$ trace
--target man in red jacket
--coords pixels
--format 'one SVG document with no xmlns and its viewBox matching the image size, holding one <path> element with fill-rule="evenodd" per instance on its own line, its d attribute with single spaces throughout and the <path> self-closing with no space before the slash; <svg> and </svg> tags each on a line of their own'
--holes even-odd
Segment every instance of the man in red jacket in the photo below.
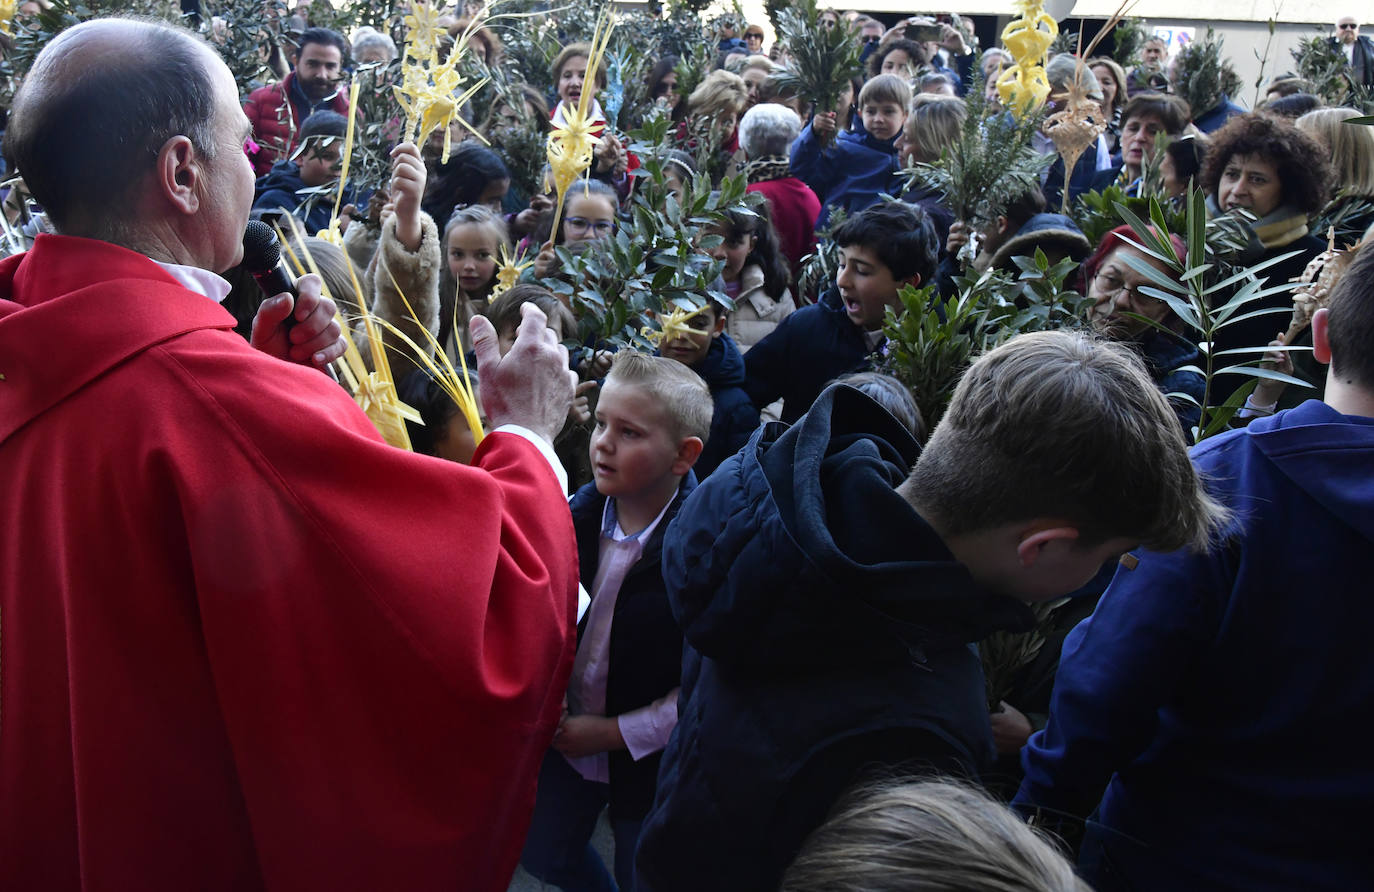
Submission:
<svg viewBox="0 0 1374 892">
<path fill-rule="evenodd" d="M 258 148 L 250 154 L 256 175 L 260 176 L 268 172 L 276 161 L 289 157 L 299 143 L 298 133 L 304 120 L 314 111 L 327 110 L 347 116 L 349 109 L 348 97 L 342 86 L 346 44 L 343 36 L 327 28 L 308 28 L 302 34 L 293 60 L 293 69 L 281 82 L 262 87 L 252 92 L 244 103 L 244 111 L 253 126 L 253 138 Z"/>
<path fill-rule="evenodd" d="M 491 432 L 468 467 L 389 448 L 350 398 L 319 371 L 274 357 L 325 360 L 305 312 L 318 303 L 319 279 L 302 278 L 294 330 L 259 321 L 254 348 L 233 333 L 234 319 L 216 304 L 229 287 L 213 273 L 238 263 L 254 180 L 242 147 L 250 132 L 228 68 L 192 33 L 166 25 L 105 18 L 64 31 L 40 54 L 15 101 L 5 146 L 62 235 L 40 236 L 31 251 L 0 261 L 0 733 L 0 889 L 426 889 L 505 890 L 520 852 L 541 757 L 551 742 L 572 660 L 577 563 L 564 486 L 549 443 L 571 404 L 572 374 L 537 311 L 528 311 L 513 350 L 503 359 L 485 319 L 472 326 Z M 282 294 L 264 311 L 282 320 L 293 304 Z"/>
</svg>

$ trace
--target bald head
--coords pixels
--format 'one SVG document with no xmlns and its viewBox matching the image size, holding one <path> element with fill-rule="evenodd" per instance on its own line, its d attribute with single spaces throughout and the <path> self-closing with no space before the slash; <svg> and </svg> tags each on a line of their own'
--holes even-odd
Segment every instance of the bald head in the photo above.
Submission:
<svg viewBox="0 0 1374 892">
<path fill-rule="evenodd" d="M 183 135 L 206 157 L 213 155 L 214 88 L 209 65 L 222 64 L 199 38 L 185 29 L 159 22 L 128 19 L 102 19 L 83 23 L 60 34 L 40 53 L 16 97 L 5 137 L 5 150 L 59 232 L 101 238 L 122 227 L 136 210 L 131 199 L 153 167 L 159 148 L 172 136 Z"/>
</svg>

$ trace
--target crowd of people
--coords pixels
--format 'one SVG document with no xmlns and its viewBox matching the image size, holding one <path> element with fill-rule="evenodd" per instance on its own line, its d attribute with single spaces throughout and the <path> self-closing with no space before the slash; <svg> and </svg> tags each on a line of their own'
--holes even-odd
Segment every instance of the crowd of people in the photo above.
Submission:
<svg viewBox="0 0 1374 892">
<path fill-rule="evenodd" d="M 706 53 L 652 47 L 633 90 L 587 41 L 563 40 L 537 77 L 515 64 L 480 5 L 431 12 L 501 90 L 412 141 L 349 101 L 349 79 L 402 67 L 407 31 L 315 21 L 308 3 L 290 13 L 286 53 L 265 46 L 263 81 L 245 85 L 223 58 L 224 22 L 94 18 L 52 37 L 22 79 L 5 123 L 7 258 L 0 262 L 0 666 L 0 881 L 5 888 L 507 888 L 517 867 L 561 890 L 1352 889 L 1374 876 L 1360 833 L 1374 778 L 1349 734 L 1374 692 L 1360 558 L 1374 536 L 1374 248 L 1359 247 L 1374 218 L 1374 132 L 1283 76 L 1250 112 L 1224 96 L 1191 108 L 1164 40 L 1147 39 L 1137 60 L 1059 54 L 1045 60 L 1051 110 L 1090 103 L 1099 133 L 1067 163 L 1044 124 L 1029 140 L 1045 163 L 987 219 L 964 219 L 950 197 L 910 171 L 945 164 L 971 119 L 1017 114 L 996 85 L 1014 55 L 978 42 L 957 15 L 881 20 L 826 10 L 818 26 L 844 32 L 860 62 L 832 108 L 810 106 L 786 75 L 789 47 L 729 15 L 700 30 Z M 1068 265 L 1085 313 L 1070 327 L 1017 335 L 971 360 L 938 419 L 893 371 L 894 322 L 925 287 L 933 327 L 967 271 L 1021 274 L 1037 257 Z M 652 236 L 641 221 L 666 206 L 710 281 L 627 347 L 590 316 L 584 291 L 609 304 L 587 260 Z M 325 371 L 370 335 L 385 346 L 412 449 L 390 446 L 363 410 L 384 388 L 350 394 Z M 549 170 L 529 185 L 514 130 L 544 138 L 587 112 L 596 143 L 584 175 L 564 195 Z M 241 263 L 249 219 L 276 224 L 312 269 L 286 294 L 265 294 Z M 1284 332 L 1293 282 L 1330 244 L 1354 257 L 1299 340 Z M 1204 200 L 1213 224 L 1238 237 L 1219 270 L 1188 269 L 1197 232 L 1162 230 Z M 997 633 L 1035 640 L 1006 696 L 990 697 L 978 643 Z M 1374 83 L 1374 51 L 1348 16 L 1330 38 L 1359 87 Z M 1235 278 L 1215 308 L 1234 322 L 1199 340 L 1189 280 Z M 1092 195 L 1151 200 L 1168 214 L 1088 227 Z M 361 131 L 390 133 L 377 183 L 349 168 Z M 689 224 L 681 207 L 742 177 L 745 198 Z M 435 372 L 461 368 L 475 415 Z M 1210 408 L 1230 402 L 1232 431 L 1203 431 Z M 610 865 L 591 840 L 604 815 L 614 841 Z M 1212 375 L 1213 359 L 1230 358 L 1254 374 Z M 645 145 L 640 127 L 667 120 L 661 143 Z M 557 10 L 527 25 L 558 35 Z"/>
</svg>

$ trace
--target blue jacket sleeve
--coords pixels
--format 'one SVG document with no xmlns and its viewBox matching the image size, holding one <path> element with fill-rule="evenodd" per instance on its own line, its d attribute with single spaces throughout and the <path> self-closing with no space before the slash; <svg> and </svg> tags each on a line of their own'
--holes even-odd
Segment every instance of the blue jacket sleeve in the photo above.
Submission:
<svg viewBox="0 0 1374 892">
<path fill-rule="evenodd" d="M 1168 554 L 1143 552 L 1136 570 L 1120 568 L 1093 614 L 1073 630 L 1066 639 L 1045 728 L 1031 737 L 1021 754 L 1026 776 L 1013 804 L 1026 810 L 1040 807 L 1087 817 L 1097 804 L 1114 772 L 1128 765 L 1150 745 L 1158 729 L 1158 710 L 1171 700 L 1181 678 L 1185 679 L 1215 635 L 1220 614 L 1218 592 L 1224 591 L 1217 561 L 1208 556 L 1181 551 Z"/>
<path fill-rule="evenodd" d="M 836 149 L 824 150 L 814 135 L 811 123 L 808 123 L 792 146 L 790 156 L 790 169 L 793 175 L 800 179 L 814 191 L 824 205 L 829 193 L 834 186 L 836 167 L 834 155 Z"/>
</svg>

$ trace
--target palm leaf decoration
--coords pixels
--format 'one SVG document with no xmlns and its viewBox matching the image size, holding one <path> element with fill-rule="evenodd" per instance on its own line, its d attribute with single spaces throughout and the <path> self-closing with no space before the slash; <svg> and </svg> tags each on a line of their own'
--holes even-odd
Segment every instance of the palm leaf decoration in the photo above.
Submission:
<svg viewBox="0 0 1374 892">
<path fill-rule="evenodd" d="M 1018 116 L 990 109 L 984 100 L 981 75 L 975 71 L 975 79 L 967 95 L 968 113 L 958 137 L 934 164 L 920 163 L 906 171 L 909 177 L 908 187 L 917 183 L 940 191 L 945 195 L 956 218 L 965 222 L 976 231 L 998 216 L 1014 197 L 1040 185 L 1040 175 L 1054 160 L 1055 155 L 1038 153 L 1031 145 L 1031 138 L 1041 122 L 1039 112 L 1030 111 Z M 970 259 L 977 251 L 971 246 Z"/>
<path fill-rule="evenodd" d="M 814 112 L 832 111 L 853 77 L 861 72 L 860 47 L 847 27 L 839 23 L 830 28 L 822 24 L 816 0 L 802 0 L 777 12 L 779 38 L 783 43 L 790 57 L 788 65 L 771 76 L 778 89 L 793 92 L 812 106 Z"/>
</svg>

